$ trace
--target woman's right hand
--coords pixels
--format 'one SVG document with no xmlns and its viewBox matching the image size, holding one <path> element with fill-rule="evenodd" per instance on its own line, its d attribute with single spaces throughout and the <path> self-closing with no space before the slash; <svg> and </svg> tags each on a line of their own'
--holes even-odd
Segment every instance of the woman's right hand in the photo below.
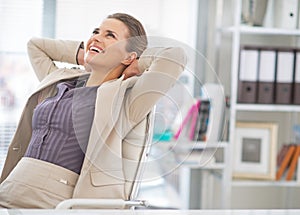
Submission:
<svg viewBox="0 0 300 215">
<path fill-rule="evenodd" d="M 85 55 L 84 50 L 83 48 L 79 48 L 77 56 L 77 61 L 78 65 L 84 65 L 85 64 L 84 59 L 84 53 Z"/>
</svg>

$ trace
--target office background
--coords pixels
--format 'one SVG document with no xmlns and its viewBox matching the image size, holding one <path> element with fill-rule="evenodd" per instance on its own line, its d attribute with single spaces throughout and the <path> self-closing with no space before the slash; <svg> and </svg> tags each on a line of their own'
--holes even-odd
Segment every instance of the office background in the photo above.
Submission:
<svg viewBox="0 0 300 215">
<path fill-rule="evenodd" d="M 295 82 L 294 57 L 299 47 L 299 27 L 298 0 L 257 0 L 117 0 L 113 1 L 95 0 L 0 0 L 0 90 L 0 169 L 2 167 L 8 145 L 14 131 L 26 99 L 38 83 L 26 55 L 26 42 L 33 36 L 86 41 L 94 28 L 109 14 L 117 12 L 126 12 L 138 18 L 145 26 L 148 35 L 177 40 L 189 46 L 196 54 L 195 65 L 187 70 L 180 79 L 179 84 L 169 92 L 183 110 L 187 108 L 183 103 L 191 104 L 190 96 L 198 100 L 204 99 L 203 90 L 212 89 L 204 83 L 213 83 L 222 86 L 221 98 L 224 104 L 223 109 L 219 111 L 223 116 L 219 116 L 221 135 L 213 144 L 208 146 L 205 141 L 192 141 L 184 139 L 176 142 L 177 150 L 170 150 L 174 141 L 167 133 L 171 130 L 171 137 L 176 112 L 169 100 L 161 100 L 158 105 L 158 113 L 156 119 L 155 130 L 158 135 L 152 152 L 154 157 L 168 152 L 160 164 L 147 169 L 146 176 L 154 179 L 142 184 L 140 197 L 145 198 L 158 207 L 171 208 L 299 208 L 299 178 L 296 170 L 291 181 L 287 182 L 284 178 L 276 181 L 277 166 L 276 159 L 283 146 L 297 141 L 297 126 L 299 122 L 299 106 L 294 102 L 298 97 L 293 93 L 289 103 L 276 102 L 275 95 L 264 95 L 263 100 L 275 97 L 270 102 L 259 105 L 258 93 L 250 90 L 258 89 L 259 67 L 265 65 L 263 71 L 276 70 L 278 50 L 291 55 L 283 57 L 282 70 L 284 75 L 276 77 L 274 72 L 267 81 L 272 82 L 271 89 L 275 88 L 275 80 L 288 77 L 291 84 Z M 272 142 L 269 136 L 264 135 L 263 131 L 254 137 L 244 136 L 252 141 L 239 143 L 236 138 L 243 140 L 243 134 L 253 131 L 252 124 L 237 126 L 240 121 L 255 124 L 254 129 L 263 126 L 261 130 L 268 130 L 277 140 Z M 253 156 L 243 157 L 235 152 L 237 146 L 242 147 L 244 145 L 255 149 Z M 209 163 L 199 164 L 197 159 L 205 154 L 213 152 Z M 258 15 L 253 17 L 264 17 L 256 20 L 252 17 L 257 7 L 265 8 L 264 16 Z M 272 168 L 259 161 L 254 168 L 248 163 L 260 160 L 273 164 Z M 189 156 L 186 161 L 176 165 L 182 153 Z M 277 129 L 276 132 L 269 127 L 261 125 L 273 123 Z M 253 170 L 256 166 L 263 171 L 258 174 Z M 290 66 L 290 77 L 286 72 Z M 254 158 L 259 152 L 261 157 Z M 252 171 L 243 172 L 245 168 Z M 263 78 L 269 77 L 267 72 Z M 292 93 L 295 88 L 289 88 Z M 284 95 L 277 98 L 286 98 Z"/>
</svg>

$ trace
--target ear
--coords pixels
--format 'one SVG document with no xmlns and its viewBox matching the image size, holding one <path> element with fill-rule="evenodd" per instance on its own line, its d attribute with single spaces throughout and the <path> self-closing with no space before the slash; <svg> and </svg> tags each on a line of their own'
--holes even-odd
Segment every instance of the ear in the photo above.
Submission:
<svg viewBox="0 0 300 215">
<path fill-rule="evenodd" d="M 123 64 L 127 66 L 131 64 L 137 57 L 137 53 L 135 52 L 130 52 L 127 58 L 120 62 Z"/>
</svg>

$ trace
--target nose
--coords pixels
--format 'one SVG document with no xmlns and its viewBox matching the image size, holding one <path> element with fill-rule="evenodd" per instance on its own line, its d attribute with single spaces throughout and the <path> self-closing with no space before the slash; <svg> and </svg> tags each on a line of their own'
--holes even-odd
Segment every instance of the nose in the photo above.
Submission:
<svg viewBox="0 0 300 215">
<path fill-rule="evenodd" d="M 98 33 L 99 34 L 95 34 L 91 37 L 98 42 L 103 42 L 103 38 L 104 38 L 102 34 Z"/>
</svg>

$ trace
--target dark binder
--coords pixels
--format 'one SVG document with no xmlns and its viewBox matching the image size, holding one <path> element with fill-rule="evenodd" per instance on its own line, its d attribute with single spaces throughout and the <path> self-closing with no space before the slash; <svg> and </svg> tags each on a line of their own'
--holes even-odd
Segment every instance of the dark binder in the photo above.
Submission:
<svg viewBox="0 0 300 215">
<path fill-rule="evenodd" d="M 240 55 L 240 62 L 239 75 L 238 90 L 237 97 L 238 103 L 256 103 L 257 86 L 257 82 L 258 56 L 258 50 L 256 49 L 242 49 Z"/>
<path fill-rule="evenodd" d="M 270 104 L 274 103 L 275 78 L 276 64 L 276 51 L 274 50 L 261 50 L 260 53 L 259 63 L 259 67 L 258 84 L 257 103 L 264 104 Z"/>
<path fill-rule="evenodd" d="M 238 102 L 241 103 L 255 103 L 256 101 L 256 96 L 257 82 L 251 81 L 239 81 L 238 86 Z"/>
<path fill-rule="evenodd" d="M 295 104 L 300 105 L 300 53 L 299 50 L 296 54 L 295 71 L 294 83 L 293 96 L 293 104 Z"/>
<path fill-rule="evenodd" d="M 207 139 L 207 133 L 209 120 L 210 108 L 210 101 L 208 100 L 202 100 L 200 105 L 199 106 L 198 112 L 197 125 L 195 130 L 194 139 L 194 140 L 199 141 L 206 141 Z"/>
<path fill-rule="evenodd" d="M 292 99 L 291 95 L 292 91 L 292 83 L 278 83 L 277 81 L 276 86 L 276 92 L 275 103 L 278 104 L 290 104 L 292 103 Z"/>
<path fill-rule="evenodd" d="M 274 82 L 258 82 L 258 90 L 257 103 L 262 104 L 270 104 L 274 103 L 274 84 L 275 86 Z"/>
<path fill-rule="evenodd" d="M 293 89 L 294 94 L 293 103 L 299 105 L 300 105 L 300 83 L 295 83 L 294 86 L 294 91 Z"/>
<path fill-rule="evenodd" d="M 280 51 L 278 52 L 277 61 L 276 81 L 275 90 L 275 103 L 278 104 L 291 104 L 292 102 L 292 84 L 293 80 L 294 62 L 294 55 L 293 51 Z"/>
</svg>

